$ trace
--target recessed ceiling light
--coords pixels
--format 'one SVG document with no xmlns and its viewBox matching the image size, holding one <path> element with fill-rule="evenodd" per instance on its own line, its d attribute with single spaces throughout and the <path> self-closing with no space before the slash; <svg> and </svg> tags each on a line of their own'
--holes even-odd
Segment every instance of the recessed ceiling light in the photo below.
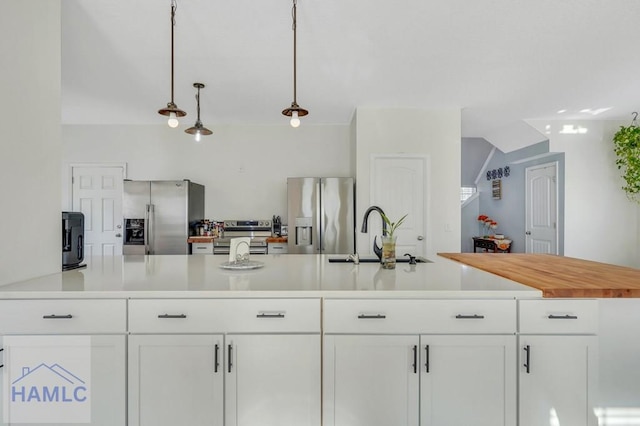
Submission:
<svg viewBox="0 0 640 426">
<path fill-rule="evenodd" d="M 558 114 L 562 114 L 566 112 L 568 110 L 564 109 L 559 110 L 557 112 Z"/>
</svg>

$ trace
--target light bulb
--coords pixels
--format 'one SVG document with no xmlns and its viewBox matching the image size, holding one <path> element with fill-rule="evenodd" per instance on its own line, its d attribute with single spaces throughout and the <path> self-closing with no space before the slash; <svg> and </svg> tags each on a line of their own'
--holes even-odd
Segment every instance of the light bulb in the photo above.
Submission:
<svg viewBox="0 0 640 426">
<path fill-rule="evenodd" d="M 169 115 L 168 121 L 167 122 L 169 126 L 169 127 L 174 128 L 178 126 L 179 124 L 179 122 L 175 113 L 173 112 L 172 111 Z"/>
<path fill-rule="evenodd" d="M 295 128 L 299 127 L 300 123 L 300 120 L 298 116 L 298 112 L 293 110 L 290 122 L 290 125 Z"/>
<path fill-rule="evenodd" d="M 195 140 L 196 142 L 200 142 L 201 138 L 201 134 L 200 130 L 197 130 L 195 134 Z"/>
</svg>

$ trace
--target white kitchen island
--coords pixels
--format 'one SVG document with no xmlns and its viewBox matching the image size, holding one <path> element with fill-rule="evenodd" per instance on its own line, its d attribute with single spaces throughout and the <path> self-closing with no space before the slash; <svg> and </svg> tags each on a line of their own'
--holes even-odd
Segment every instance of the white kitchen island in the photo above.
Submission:
<svg viewBox="0 0 640 426">
<path fill-rule="evenodd" d="M 268 255 L 252 257 L 265 265 L 255 270 L 231 271 L 220 268 L 225 256 L 128 256 L 88 260 L 88 267 L 0 287 L 0 330 L 3 352 L 3 399 L 15 389 L 8 387 L 25 367 L 13 356 L 37 340 L 45 364 L 47 354 L 63 347 L 71 336 L 84 338 L 91 350 L 91 420 L 85 424 L 145 426 L 150 425 L 324 426 L 457 425 L 505 426 L 546 424 L 553 408 L 563 424 L 596 425 L 592 403 L 598 308 L 596 299 L 543 300 L 540 290 L 440 257 L 428 263 L 398 263 L 395 270 L 383 270 L 377 263 L 330 263 L 325 255 Z M 521 398 L 517 395 L 535 395 L 535 399 Z M 571 389 L 570 396 L 556 390 Z M 560 345 L 562 351 L 549 350 Z"/>
</svg>

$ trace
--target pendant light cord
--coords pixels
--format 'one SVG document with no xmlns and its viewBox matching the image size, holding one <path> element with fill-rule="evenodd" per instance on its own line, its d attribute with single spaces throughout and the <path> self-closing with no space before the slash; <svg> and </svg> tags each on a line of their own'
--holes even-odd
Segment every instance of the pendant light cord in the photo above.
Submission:
<svg viewBox="0 0 640 426">
<path fill-rule="evenodd" d="M 197 107 L 197 122 L 200 122 L 200 89 L 198 86 L 196 95 Z"/>
<path fill-rule="evenodd" d="M 293 96 L 294 104 L 297 105 L 297 51 L 297 0 L 293 0 L 292 15 L 292 29 L 294 34 L 293 39 Z"/>
<path fill-rule="evenodd" d="M 174 29 L 176 21 L 175 20 L 175 13 L 177 9 L 177 4 L 175 0 L 172 0 L 171 3 L 171 103 L 174 104 Z"/>
</svg>

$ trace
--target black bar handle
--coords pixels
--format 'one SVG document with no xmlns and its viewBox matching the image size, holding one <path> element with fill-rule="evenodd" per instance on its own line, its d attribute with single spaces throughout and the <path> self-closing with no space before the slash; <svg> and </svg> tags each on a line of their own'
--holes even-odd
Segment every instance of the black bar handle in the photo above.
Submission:
<svg viewBox="0 0 640 426">
<path fill-rule="evenodd" d="M 157 316 L 159 317 L 157 318 L 166 319 L 183 319 L 187 318 L 186 314 L 179 314 L 175 315 L 169 314 L 162 314 Z"/>
<path fill-rule="evenodd" d="M 426 373 L 429 373 L 430 371 L 430 349 L 429 345 L 425 345 L 425 369 Z"/>
<path fill-rule="evenodd" d="M 417 372 L 417 364 L 418 366 L 417 358 L 417 354 L 418 348 L 417 350 L 417 345 L 414 345 L 412 349 L 413 351 L 413 371 L 415 375 Z"/>
<path fill-rule="evenodd" d="M 472 315 L 465 315 L 459 314 L 454 318 L 459 319 L 483 319 L 486 317 L 483 315 L 474 314 Z"/>
<path fill-rule="evenodd" d="M 53 314 L 51 315 L 45 315 L 44 314 L 43 319 L 71 319 L 74 317 L 70 314 L 64 315 L 57 315 Z"/>
<path fill-rule="evenodd" d="M 4 367 L 4 364 L 0 364 L 0 368 Z M 2 352 L 4 349 L 5 348 L 0 348 L 0 352 Z"/>
<path fill-rule="evenodd" d="M 218 372 L 219 364 L 219 344 L 216 343 L 215 345 L 215 349 L 214 368 L 214 372 L 216 373 Z"/>
<path fill-rule="evenodd" d="M 548 316 L 548 319 L 578 319 L 578 316 L 566 314 L 567 315 L 554 315 L 552 314 Z"/>
<path fill-rule="evenodd" d="M 233 352 L 232 346 L 230 343 L 228 346 L 228 372 L 231 373 L 232 369 L 232 359 L 233 361 L 232 354 L 232 350 Z"/>
<path fill-rule="evenodd" d="M 262 312 L 256 315 L 257 318 L 285 318 L 285 313 L 280 312 L 276 313 L 262 313 Z"/>
<path fill-rule="evenodd" d="M 385 319 L 387 315 L 381 314 L 370 315 L 366 314 L 360 314 L 359 316 L 358 314 L 358 319 Z"/>
<path fill-rule="evenodd" d="M 525 363 L 522 365 L 525 367 L 527 375 L 528 374 L 530 373 L 530 345 L 525 345 L 524 348 L 523 348 L 526 353 Z"/>
</svg>

